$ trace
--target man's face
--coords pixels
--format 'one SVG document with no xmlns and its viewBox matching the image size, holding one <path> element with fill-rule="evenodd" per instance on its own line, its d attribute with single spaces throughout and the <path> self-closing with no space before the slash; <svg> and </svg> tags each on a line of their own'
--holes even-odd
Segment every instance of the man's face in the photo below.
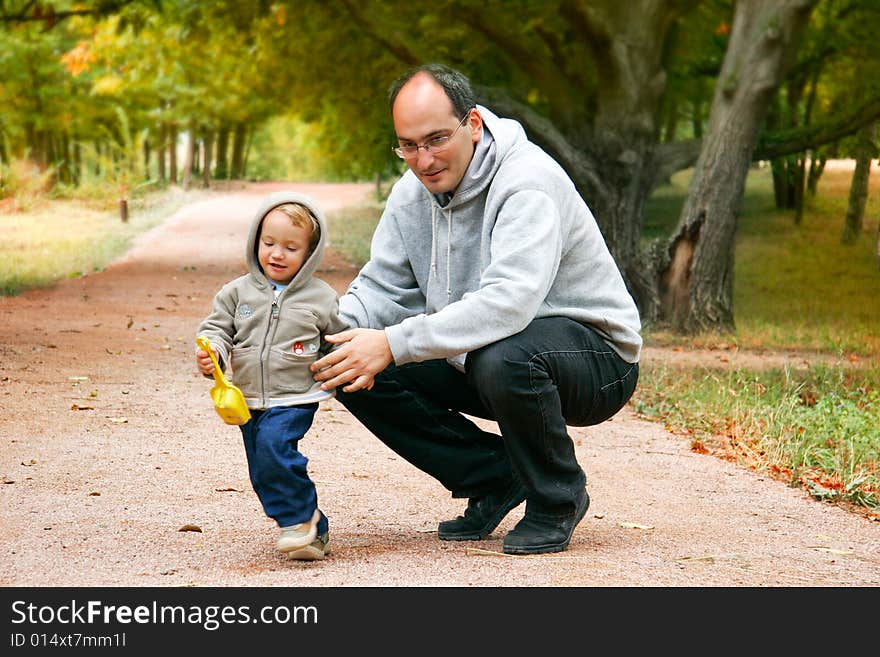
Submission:
<svg viewBox="0 0 880 657">
<path fill-rule="evenodd" d="M 392 116 L 397 137 L 401 146 L 414 145 L 422 146 L 438 137 L 452 136 L 441 149 L 429 153 L 422 147 L 414 154 L 405 157 L 405 162 L 429 191 L 435 194 L 454 192 L 464 176 L 474 152 L 474 144 L 480 139 L 482 132 L 482 120 L 478 113 L 472 110 L 463 123 L 455 116 L 451 102 L 441 86 L 426 73 L 419 73 L 412 78 L 400 89 L 392 109 Z"/>
</svg>

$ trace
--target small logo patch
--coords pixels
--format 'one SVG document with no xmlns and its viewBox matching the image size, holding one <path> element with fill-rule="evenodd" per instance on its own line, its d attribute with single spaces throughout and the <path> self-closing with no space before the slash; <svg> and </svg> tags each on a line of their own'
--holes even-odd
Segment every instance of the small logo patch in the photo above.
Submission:
<svg viewBox="0 0 880 657">
<path fill-rule="evenodd" d="M 246 319 L 253 316 L 254 312 L 252 308 L 246 303 L 239 306 L 238 310 L 238 314 L 242 319 Z"/>
<path fill-rule="evenodd" d="M 300 355 L 304 353 L 304 349 L 302 343 L 300 342 L 295 342 L 293 346 L 293 352 L 298 355 Z"/>
</svg>

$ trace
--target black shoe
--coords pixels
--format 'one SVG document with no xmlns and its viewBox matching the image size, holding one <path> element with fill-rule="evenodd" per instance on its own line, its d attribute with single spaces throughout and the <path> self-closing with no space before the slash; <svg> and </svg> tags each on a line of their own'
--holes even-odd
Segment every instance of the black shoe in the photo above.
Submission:
<svg viewBox="0 0 880 657">
<path fill-rule="evenodd" d="M 464 515 L 451 520 L 440 522 L 438 528 L 438 537 L 442 540 L 479 540 L 491 534 L 507 514 L 526 499 L 526 491 L 518 482 L 514 482 L 507 490 L 502 493 L 488 495 L 481 497 L 470 498 Z"/>
<path fill-rule="evenodd" d="M 569 516 L 556 517 L 541 513 L 529 511 L 528 506 L 524 516 L 516 526 L 503 538 L 503 552 L 507 554 L 536 554 L 557 552 L 565 550 L 571 539 L 574 529 L 584 516 L 589 506 L 590 501 L 588 493 L 584 489 L 582 495 L 578 497 L 576 511 Z"/>
</svg>

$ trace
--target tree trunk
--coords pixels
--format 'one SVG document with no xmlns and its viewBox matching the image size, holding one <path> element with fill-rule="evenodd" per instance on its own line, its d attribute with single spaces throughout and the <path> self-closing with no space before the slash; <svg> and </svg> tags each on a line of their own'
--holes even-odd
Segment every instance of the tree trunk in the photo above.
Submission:
<svg viewBox="0 0 880 657">
<path fill-rule="evenodd" d="M 169 158 L 169 180 L 172 185 L 177 184 L 178 175 L 177 160 L 177 129 L 175 124 L 169 124 L 167 130 L 167 136 L 168 140 L 167 147 Z"/>
<path fill-rule="evenodd" d="M 73 181 L 76 186 L 79 186 L 81 182 L 82 172 L 82 150 L 79 140 L 75 140 L 73 147 Z"/>
<path fill-rule="evenodd" d="M 143 143 L 143 153 L 144 175 L 145 180 L 148 181 L 151 179 L 150 169 L 151 151 L 151 147 L 150 143 L 149 136 L 145 136 Z"/>
<path fill-rule="evenodd" d="M 668 260 L 660 271 L 658 283 L 661 306 L 660 320 L 682 333 L 694 333 L 704 330 L 732 330 L 734 326 L 733 308 L 734 236 L 746 178 L 768 104 L 777 90 L 816 0 L 740 0 L 736 7 L 730 41 L 718 80 L 710 114 L 709 128 L 700 152 L 688 196 L 676 231 L 668 246 Z"/>
<path fill-rule="evenodd" d="M 60 180 L 68 185 L 72 182 L 71 161 L 71 148 L 69 134 L 65 131 L 60 135 L 59 152 L 55 155 L 58 159 L 59 165 L 58 175 Z"/>
<path fill-rule="evenodd" d="M 6 145 L 7 141 L 7 136 L 5 131 L 0 127 L 0 164 L 8 164 L 10 161 Z"/>
<path fill-rule="evenodd" d="M 161 123 L 159 126 L 159 138 L 156 150 L 158 177 L 163 184 L 167 180 L 166 173 L 166 153 L 167 149 L 166 145 L 167 139 L 167 129 L 165 124 Z"/>
<path fill-rule="evenodd" d="M 857 241 L 862 231 L 866 204 L 868 196 L 870 171 L 873 158 L 876 148 L 873 142 L 876 124 L 862 129 L 857 133 L 857 144 L 855 150 L 856 165 L 852 178 L 849 192 L 848 205 L 841 240 L 841 244 L 850 244 Z"/>
<path fill-rule="evenodd" d="M 237 123 L 234 128 L 233 137 L 232 158 L 230 175 L 232 179 L 241 179 L 243 175 L 244 155 L 245 147 L 246 127 L 244 123 Z"/>
<path fill-rule="evenodd" d="M 815 196 L 817 189 L 818 183 L 825 168 L 828 159 L 822 155 L 817 155 L 815 152 L 811 157 L 809 170 L 807 180 L 806 188 L 811 196 Z"/>
<path fill-rule="evenodd" d="M 228 149 L 229 137 L 230 133 L 228 124 L 224 122 L 221 125 L 218 133 L 214 175 L 215 179 L 228 179 L 229 175 L 229 168 L 227 155 Z"/>
<path fill-rule="evenodd" d="M 189 189 L 190 185 L 195 154 L 195 127 L 194 122 L 190 122 L 187 134 L 185 153 L 185 157 L 182 175 L 182 185 L 184 189 Z"/>
<path fill-rule="evenodd" d="M 204 154 L 203 161 L 202 184 L 204 188 L 210 187 L 212 158 L 213 140 L 214 135 L 212 130 L 208 129 L 205 133 L 204 140 Z"/>
<path fill-rule="evenodd" d="M 802 153 L 796 158 L 792 184 L 793 204 L 795 210 L 794 225 L 800 225 L 803 217 L 806 176 L 806 153 Z"/>
</svg>

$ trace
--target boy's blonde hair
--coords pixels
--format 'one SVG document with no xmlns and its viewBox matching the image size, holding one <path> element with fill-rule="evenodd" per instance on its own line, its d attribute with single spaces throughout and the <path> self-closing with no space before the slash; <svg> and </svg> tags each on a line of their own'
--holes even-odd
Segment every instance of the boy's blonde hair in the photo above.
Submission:
<svg viewBox="0 0 880 657">
<path fill-rule="evenodd" d="M 314 251 L 320 239 L 320 224 L 307 207 L 301 204 L 292 202 L 288 202 L 277 206 L 272 209 L 282 212 L 290 218 L 293 225 L 310 231 L 309 248 L 310 252 Z"/>
</svg>

